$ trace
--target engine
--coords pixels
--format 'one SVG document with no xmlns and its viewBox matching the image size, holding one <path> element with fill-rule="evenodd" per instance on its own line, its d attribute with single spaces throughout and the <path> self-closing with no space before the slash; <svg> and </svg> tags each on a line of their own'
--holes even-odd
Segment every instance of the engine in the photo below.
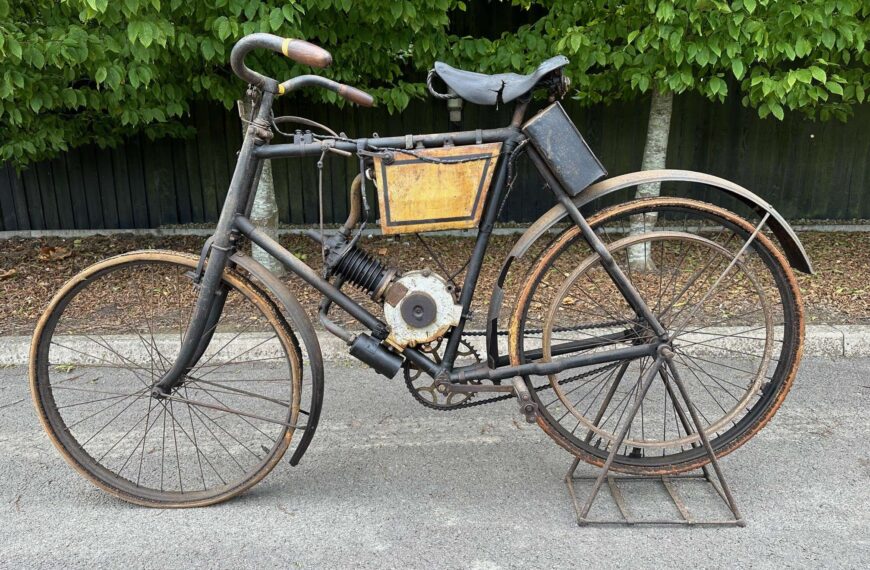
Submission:
<svg viewBox="0 0 870 570">
<path fill-rule="evenodd" d="M 401 275 L 394 269 L 385 266 L 354 245 L 349 250 L 337 239 L 327 246 L 327 263 L 333 267 L 333 273 L 366 292 L 376 301 L 383 303 L 385 321 L 391 329 L 390 342 L 398 347 L 414 346 L 435 340 L 445 334 L 450 327 L 458 324 L 461 316 L 461 306 L 455 303 L 452 286 L 442 277 L 427 269 L 408 272 Z M 330 255 L 336 261 L 330 263 Z"/>
<path fill-rule="evenodd" d="M 458 324 L 461 316 L 462 309 L 460 305 L 456 304 L 452 292 L 452 288 L 443 277 L 426 269 L 406 273 L 396 279 L 387 289 L 384 296 L 384 314 L 386 322 L 391 328 L 391 336 L 394 343 L 403 346 L 411 346 L 432 341 L 444 335 L 450 327 Z"/>
</svg>

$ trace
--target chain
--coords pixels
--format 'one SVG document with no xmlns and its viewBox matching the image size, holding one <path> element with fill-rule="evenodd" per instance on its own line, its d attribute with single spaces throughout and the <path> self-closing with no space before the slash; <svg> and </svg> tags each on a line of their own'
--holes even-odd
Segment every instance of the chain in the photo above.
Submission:
<svg viewBox="0 0 870 570">
<path fill-rule="evenodd" d="M 456 404 L 445 405 L 429 401 L 420 395 L 413 383 L 415 379 L 410 376 L 411 367 L 406 365 L 404 374 L 407 387 L 415 399 L 425 407 L 440 411 L 449 411 L 479 406 L 515 398 L 515 394 L 511 393 L 479 400 L 469 400 Z M 561 380 L 556 383 L 560 386 L 583 379 L 614 368 L 622 363 L 617 361 Z M 461 343 L 466 346 L 470 354 L 479 362 L 483 361 L 476 349 L 466 341 L 462 340 Z M 554 388 L 552 383 L 532 388 L 536 393 Z M 484 334 L 484 332 L 464 333 L 469 336 L 476 336 Z M 577 330 L 575 326 L 571 330 Z"/>
<path fill-rule="evenodd" d="M 502 395 L 481 400 L 466 401 L 449 407 L 438 405 L 428 401 L 421 397 L 412 388 L 411 393 L 420 403 L 429 408 L 441 411 L 449 411 L 468 408 L 475 407 L 516 398 L 515 393 L 509 393 Z M 574 382 L 617 367 L 622 363 L 614 362 L 574 376 L 563 379 L 556 383 L 560 386 Z M 533 391 L 538 392 L 553 389 L 553 384 L 545 384 L 534 388 Z"/>
<path fill-rule="evenodd" d="M 552 332 L 574 332 L 583 330 L 629 324 L 632 322 L 623 320 L 621 321 L 606 321 L 602 323 L 590 324 L 582 324 L 569 327 L 557 327 L 553 328 Z M 486 330 L 480 331 L 464 331 L 463 336 L 486 336 Z M 544 329 L 530 329 L 523 332 L 526 334 L 542 334 Z M 508 331 L 497 331 L 496 336 L 508 336 Z"/>
<path fill-rule="evenodd" d="M 586 372 L 560 380 L 556 383 L 560 386 L 574 382 L 614 368 L 621 364 L 620 362 L 614 362 Z M 467 407 L 486 404 L 509 399 L 516 398 L 516 394 L 511 393 L 481 401 L 468 402 Z M 533 391 L 538 392 L 553 389 L 552 384 L 546 384 L 533 388 Z M 465 403 L 461 405 L 459 406 L 465 406 Z"/>
<path fill-rule="evenodd" d="M 458 407 L 462 404 L 467 403 L 468 399 L 472 397 L 472 394 L 466 394 L 466 400 L 458 404 L 449 403 L 449 396 L 436 391 L 434 385 L 434 380 L 430 385 L 415 386 L 414 382 L 422 376 L 422 372 L 418 369 L 407 364 L 404 368 L 404 375 L 406 386 L 416 400 L 428 408 L 444 411 L 448 411 Z M 478 351 L 468 342 L 464 340 L 460 340 L 460 345 L 464 348 L 465 352 L 462 356 L 471 356 L 478 363 L 483 361 Z M 436 358 L 436 362 L 441 362 L 437 352 L 443 342 L 440 338 L 428 352 L 432 353 Z M 433 400 L 431 401 L 422 396 L 420 390 L 432 392 L 433 396 Z M 438 402 L 439 397 L 445 398 L 447 402 L 443 403 Z M 417 376 L 412 376 L 412 372 L 417 372 Z M 424 382 L 429 379 L 424 378 Z"/>
</svg>

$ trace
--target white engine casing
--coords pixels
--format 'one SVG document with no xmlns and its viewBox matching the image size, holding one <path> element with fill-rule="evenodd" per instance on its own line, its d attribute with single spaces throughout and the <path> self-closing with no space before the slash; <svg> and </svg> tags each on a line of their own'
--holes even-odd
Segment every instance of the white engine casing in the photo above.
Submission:
<svg viewBox="0 0 870 570">
<path fill-rule="evenodd" d="M 400 286 L 396 290 L 407 289 L 398 299 L 388 293 L 383 304 L 385 320 L 391 329 L 390 340 L 399 347 L 412 346 L 432 341 L 444 335 L 450 327 L 458 325 L 462 311 L 461 305 L 456 304 L 448 283 L 444 278 L 428 270 L 419 270 L 403 274 L 390 285 L 390 289 Z M 406 322 L 401 310 L 403 302 L 413 293 L 425 293 L 434 301 L 436 312 L 434 320 L 423 328 L 415 327 Z"/>
</svg>

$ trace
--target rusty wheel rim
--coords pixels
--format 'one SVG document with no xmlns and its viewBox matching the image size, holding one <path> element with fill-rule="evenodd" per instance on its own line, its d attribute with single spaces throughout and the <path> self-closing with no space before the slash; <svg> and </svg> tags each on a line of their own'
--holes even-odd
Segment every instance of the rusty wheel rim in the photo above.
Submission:
<svg viewBox="0 0 870 570">
<path fill-rule="evenodd" d="M 126 500 L 148 506 L 200 506 L 225 500 L 247 489 L 267 475 L 288 448 L 300 416 L 301 359 L 289 329 L 265 297 L 242 277 L 228 271 L 224 282 L 230 289 L 225 314 L 215 326 L 213 341 L 182 384 L 165 402 L 150 398 L 149 387 L 171 363 L 190 317 L 189 300 L 194 297 L 185 274 L 196 265 L 196 258 L 169 252 L 136 252 L 98 263 L 73 278 L 54 298 L 35 332 L 31 368 L 31 387 L 43 425 L 66 460 L 99 487 Z M 239 370 L 269 360 L 276 362 L 275 379 L 260 390 Z M 129 293 L 104 304 L 100 298 L 112 279 L 131 283 Z M 126 303 L 142 303 L 146 308 L 142 314 L 128 312 Z M 68 343 L 64 337 L 74 331 L 87 348 Z M 252 329 L 263 329 L 262 338 L 246 338 Z M 137 272 L 137 279 L 129 279 L 128 272 Z M 163 298 L 169 309 L 154 300 Z"/>
</svg>

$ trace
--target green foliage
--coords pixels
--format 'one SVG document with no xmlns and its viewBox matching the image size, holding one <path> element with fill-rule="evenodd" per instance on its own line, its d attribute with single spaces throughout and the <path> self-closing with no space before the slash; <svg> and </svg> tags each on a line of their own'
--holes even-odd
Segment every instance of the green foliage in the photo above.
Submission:
<svg viewBox="0 0 870 570">
<path fill-rule="evenodd" d="M 131 132 L 142 130 L 153 136 L 185 134 L 182 118 L 188 114 L 192 100 L 218 100 L 230 109 L 245 86 L 228 69 L 230 49 L 239 38 L 254 32 L 268 32 L 287 37 L 304 38 L 330 49 L 336 64 L 321 73 L 342 82 L 368 88 L 380 103 L 392 110 L 404 108 L 412 97 L 423 96 L 424 84 L 405 80 L 408 70 L 427 69 L 448 47 L 448 12 L 465 9 L 461 0 L 390 1 L 369 0 L 105 0 L 0 0 L 0 160 L 12 159 L 21 165 L 85 143 L 114 144 Z M 272 53 L 258 53 L 251 56 L 251 67 L 280 79 L 313 71 Z M 343 105 L 334 93 L 318 91 L 309 95 Z"/>
<path fill-rule="evenodd" d="M 522 37 L 534 36 L 535 49 L 538 42 L 553 46 L 573 59 L 571 69 L 579 99 L 594 102 L 633 97 L 654 87 L 679 93 L 693 91 L 723 102 L 731 85 L 740 93 L 744 105 L 757 108 L 760 116 L 784 117 L 785 109 L 799 110 L 812 117 L 828 118 L 832 116 L 845 120 L 854 104 L 862 103 L 870 86 L 870 54 L 864 49 L 870 30 L 870 5 L 864 0 L 736 0 L 729 2 L 710 0 L 639 0 L 626 2 L 555 0 L 546 16 L 519 33 L 516 40 L 505 39 L 516 51 L 532 45 Z"/>
<path fill-rule="evenodd" d="M 763 116 L 783 117 L 786 109 L 799 109 L 811 116 L 845 118 L 853 105 L 864 101 L 870 86 L 870 54 L 865 50 L 870 6 L 863 0 L 735 0 L 730 3 L 712 0 L 632 1 L 513 0 L 512 4 L 533 14 L 543 14 L 539 19 L 494 38 L 452 35 L 450 21 L 465 17 L 466 4 L 460 0 L 109 0 L 0 0 L 0 159 L 23 164 L 84 143 L 115 144 L 123 135 L 142 130 L 152 136 L 185 134 L 184 120 L 194 99 L 216 100 L 230 108 L 244 87 L 227 66 L 231 46 L 245 34 L 260 31 L 307 39 L 330 50 L 336 63 L 321 74 L 366 89 L 391 111 L 403 109 L 411 98 L 425 96 L 424 75 L 436 59 L 487 72 L 528 71 L 542 59 L 561 52 L 571 57 L 570 75 L 578 98 L 590 103 L 632 98 L 655 87 L 676 92 L 695 91 L 722 101 L 734 89 Z M 253 55 L 251 66 L 278 79 L 312 71 L 268 52 Z M 311 91 L 307 96 L 343 105 L 333 92 Z M 501 14 L 510 2 L 487 3 L 494 14 Z"/>
</svg>

